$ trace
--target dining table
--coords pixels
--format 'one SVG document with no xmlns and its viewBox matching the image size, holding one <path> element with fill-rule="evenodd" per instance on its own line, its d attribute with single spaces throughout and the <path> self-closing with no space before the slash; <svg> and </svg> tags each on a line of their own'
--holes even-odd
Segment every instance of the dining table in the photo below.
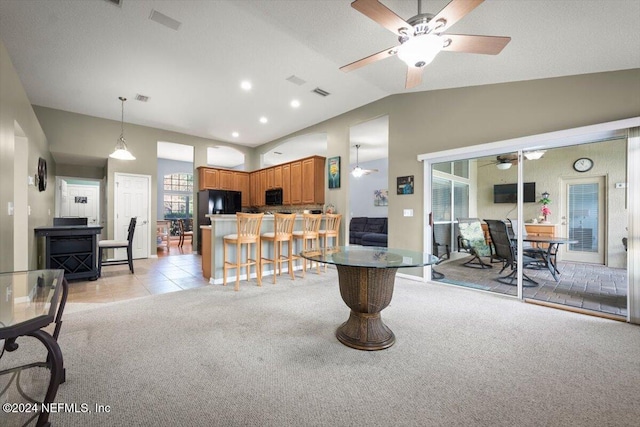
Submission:
<svg viewBox="0 0 640 427">
<path fill-rule="evenodd" d="M 557 255 L 560 245 L 565 244 L 575 244 L 580 242 L 576 239 L 561 237 L 540 236 L 528 235 L 522 238 L 523 242 L 528 242 L 534 244 L 543 249 L 544 249 L 543 245 L 546 245 L 546 251 L 542 252 L 544 263 L 547 268 L 556 282 L 558 282 L 560 272 L 557 266 Z M 514 242 L 518 240 L 515 236 L 511 238 Z"/>
<path fill-rule="evenodd" d="M 360 350 L 382 350 L 395 344 L 395 335 L 382 320 L 381 311 L 388 306 L 392 298 L 396 273 L 399 268 L 420 267 L 437 263 L 438 258 L 430 254 L 411 250 L 382 247 L 360 246 L 339 246 L 303 251 L 299 255 L 308 260 L 335 265 L 337 269 L 340 293 L 344 302 L 351 310 L 348 320 L 340 325 L 336 331 L 336 337 L 343 345 Z"/>
</svg>

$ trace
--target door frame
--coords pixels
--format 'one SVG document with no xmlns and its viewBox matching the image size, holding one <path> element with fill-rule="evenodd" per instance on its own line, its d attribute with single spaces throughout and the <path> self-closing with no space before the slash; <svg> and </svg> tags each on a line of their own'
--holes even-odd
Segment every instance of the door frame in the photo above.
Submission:
<svg viewBox="0 0 640 427">
<path fill-rule="evenodd" d="M 627 155 L 627 168 L 628 178 L 631 183 L 640 176 L 640 116 L 632 118 L 511 139 L 418 155 L 417 160 L 423 162 L 424 197 L 423 208 L 423 246 L 426 252 L 432 253 L 431 231 L 429 223 L 429 212 L 431 212 L 431 164 L 468 158 L 498 155 L 506 151 L 519 153 L 519 162 L 523 150 L 549 149 L 596 142 L 615 138 L 626 137 L 628 142 Z M 629 248 L 627 254 L 627 274 L 628 278 L 627 317 L 628 322 L 640 324 L 640 270 L 634 266 L 640 263 L 640 256 L 638 232 L 640 228 L 640 192 L 628 191 L 628 224 Z M 522 197 L 523 168 L 518 167 L 518 218 L 523 218 Z M 522 269 L 518 269 L 518 298 L 522 300 Z M 423 281 L 430 281 L 431 267 L 427 266 L 423 268 Z M 518 238 L 518 257 L 521 264 L 522 248 L 522 241 Z"/>
<path fill-rule="evenodd" d="M 114 202 L 113 233 L 114 239 L 118 240 L 117 231 L 118 233 L 117 221 L 119 210 L 118 192 L 117 185 L 118 179 L 124 176 L 129 176 L 147 179 L 147 191 L 148 195 L 147 200 L 147 208 L 148 216 L 146 224 L 138 224 L 135 226 L 143 225 L 147 227 L 147 252 L 145 258 L 149 258 L 151 249 L 150 238 L 151 234 L 150 230 L 151 204 L 151 175 L 120 172 L 114 172 L 114 187 L 113 194 Z M 153 233 L 153 234 L 154 241 L 157 233 Z"/>
</svg>

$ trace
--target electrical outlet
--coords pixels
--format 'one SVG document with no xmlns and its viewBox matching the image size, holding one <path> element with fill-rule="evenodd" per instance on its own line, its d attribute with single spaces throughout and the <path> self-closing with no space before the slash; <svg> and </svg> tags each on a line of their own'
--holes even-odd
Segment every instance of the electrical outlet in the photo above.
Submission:
<svg viewBox="0 0 640 427">
<path fill-rule="evenodd" d="M 404 209 L 403 212 L 403 216 L 406 217 L 413 217 L 413 209 Z"/>
</svg>

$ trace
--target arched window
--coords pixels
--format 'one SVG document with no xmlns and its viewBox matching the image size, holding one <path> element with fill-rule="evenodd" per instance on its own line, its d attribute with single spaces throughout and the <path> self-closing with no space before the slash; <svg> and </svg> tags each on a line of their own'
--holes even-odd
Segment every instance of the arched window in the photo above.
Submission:
<svg viewBox="0 0 640 427">
<path fill-rule="evenodd" d="M 192 218 L 193 214 L 193 174 L 189 173 L 175 173 L 173 174 L 165 175 L 163 179 L 164 195 L 164 219 Z"/>
</svg>

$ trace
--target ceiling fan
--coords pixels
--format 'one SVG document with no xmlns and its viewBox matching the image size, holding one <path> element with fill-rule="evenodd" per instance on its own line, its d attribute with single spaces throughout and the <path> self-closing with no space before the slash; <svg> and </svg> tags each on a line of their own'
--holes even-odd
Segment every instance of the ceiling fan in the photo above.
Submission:
<svg viewBox="0 0 640 427">
<path fill-rule="evenodd" d="M 361 147 L 360 143 L 355 145 L 356 151 L 356 166 L 351 172 L 352 176 L 358 178 L 364 175 L 367 175 L 376 172 L 378 172 L 378 169 L 362 169 L 359 165 L 359 156 L 358 158 L 359 148 Z"/>
<path fill-rule="evenodd" d="M 344 66 L 339 69 L 348 72 L 376 61 L 396 55 L 408 66 L 405 88 L 409 89 L 421 84 L 423 68 L 431 62 L 440 51 L 473 53 L 497 55 L 511 41 L 510 37 L 453 34 L 443 34 L 449 28 L 483 2 L 485 0 L 453 0 L 437 14 L 422 13 L 422 0 L 418 0 L 418 14 L 406 21 L 401 18 L 377 0 L 356 0 L 351 3 L 352 7 L 397 35 L 400 45 L 389 48 Z"/>
</svg>

